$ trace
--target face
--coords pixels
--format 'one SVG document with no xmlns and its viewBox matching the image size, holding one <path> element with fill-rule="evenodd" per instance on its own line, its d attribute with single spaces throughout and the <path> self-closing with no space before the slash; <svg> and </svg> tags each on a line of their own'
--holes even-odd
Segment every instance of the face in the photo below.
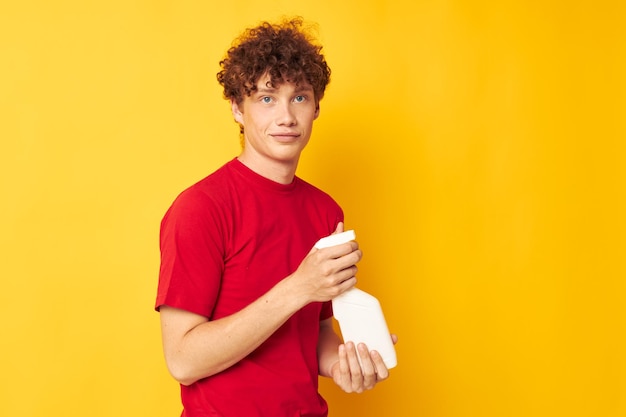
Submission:
<svg viewBox="0 0 626 417">
<path fill-rule="evenodd" d="M 319 116 L 319 109 L 316 103 L 312 87 L 307 84 L 297 86 L 291 83 L 284 83 L 275 87 L 268 87 L 269 75 L 264 75 L 257 83 L 257 89 L 249 96 L 245 96 L 243 102 L 239 104 L 231 102 L 233 114 L 236 121 L 244 126 L 244 148 L 239 158 L 256 171 L 261 172 L 269 166 L 283 165 L 295 167 L 302 151 L 307 144 L 311 134 L 313 121 Z"/>
</svg>

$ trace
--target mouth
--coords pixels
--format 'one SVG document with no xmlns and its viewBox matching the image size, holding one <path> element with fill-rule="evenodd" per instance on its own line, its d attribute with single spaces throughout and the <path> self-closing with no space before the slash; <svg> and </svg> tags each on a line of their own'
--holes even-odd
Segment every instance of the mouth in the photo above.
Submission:
<svg viewBox="0 0 626 417">
<path fill-rule="evenodd" d="M 280 142 L 290 142 L 295 140 L 300 137 L 300 133 L 290 132 L 285 132 L 283 133 L 273 133 L 269 135 L 273 137 L 273 138 Z"/>
</svg>

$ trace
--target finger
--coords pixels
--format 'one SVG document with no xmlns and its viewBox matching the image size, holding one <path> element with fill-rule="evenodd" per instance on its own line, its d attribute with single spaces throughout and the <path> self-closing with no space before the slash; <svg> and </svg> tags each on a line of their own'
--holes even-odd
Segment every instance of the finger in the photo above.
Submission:
<svg viewBox="0 0 626 417">
<path fill-rule="evenodd" d="M 334 290 L 338 293 L 334 296 L 341 294 L 355 286 L 357 282 L 357 278 L 354 276 L 350 276 L 342 280 L 338 280 Z"/>
<path fill-rule="evenodd" d="M 346 345 L 346 349 L 348 361 L 350 372 L 352 390 L 359 393 L 363 391 L 363 376 L 361 367 L 357 354 L 356 348 L 353 342 L 347 342 Z"/>
<path fill-rule="evenodd" d="M 376 381 L 378 382 L 387 379 L 389 375 L 389 371 L 384 362 L 381 355 L 376 351 L 372 351 L 368 353 L 370 353 L 370 357 L 375 367 L 376 371 Z"/>
<path fill-rule="evenodd" d="M 338 349 L 339 363 L 339 374 L 334 378 L 336 383 L 346 392 L 351 392 L 350 390 L 351 386 L 350 369 L 347 356 L 346 348 L 344 344 L 340 344 Z"/>
<path fill-rule="evenodd" d="M 361 368 L 363 376 L 363 387 L 366 389 L 370 389 L 374 387 L 377 381 L 377 375 L 376 371 L 377 369 L 373 361 L 366 345 L 361 342 L 358 346 L 358 353 L 361 360 Z"/>
<path fill-rule="evenodd" d="M 343 284 L 345 281 L 350 280 L 354 280 L 354 283 L 352 285 L 356 284 L 356 279 L 357 279 L 356 275 L 358 270 L 356 267 L 351 267 L 338 271 L 335 275 L 335 281 L 337 285 Z"/>
<path fill-rule="evenodd" d="M 336 225 L 336 229 L 334 233 L 335 234 L 342 233 L 344 230 L 344 223 L 342 222 L 338 222 L 337 227 Z"/>
<path fill-rule="evenodd" d="M 362 256 L 362 252 L 359 248 L 358 242 L 354 241 L 344 243 L 331 247 L 320 249 L 326 252 L 327 258 L 337 260 L 349 256 L 351 257 L 343 260 L 345 262 L 350 262 L 353 264 L 358 262 Z"/>
</svg>

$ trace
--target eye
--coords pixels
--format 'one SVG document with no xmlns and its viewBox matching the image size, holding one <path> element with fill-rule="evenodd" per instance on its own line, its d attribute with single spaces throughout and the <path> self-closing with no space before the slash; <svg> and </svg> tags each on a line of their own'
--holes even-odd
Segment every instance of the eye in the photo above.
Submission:
<svg viewBox="0 0 626 417">
<path fill-rule="evenodd" d="M 302 95 L 299 95 L 295 97 L 294 100 L 296 103 L 300 103 L 306 101 L 306 96 Z"/>
<path fill-rule="evenodd" d="M 261 101 L 264 103 L 270 103 L 272 102 L 272 98 L 268 96 L 265 96 L 261 98 Z"/>
</svg>

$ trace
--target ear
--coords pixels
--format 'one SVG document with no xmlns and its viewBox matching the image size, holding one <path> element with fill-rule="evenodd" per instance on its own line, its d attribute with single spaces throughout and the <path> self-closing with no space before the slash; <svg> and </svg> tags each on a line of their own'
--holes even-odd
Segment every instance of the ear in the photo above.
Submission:
<svg viewBox="0 0 626 417">
<path fill-rule="evenodd" d="M 238 105 L 235 100 L 232 99 L 230 100 L 232 112 L 235 121 L 241 125 L 243 125 L 243 113 Z"/>
<path fill-rule="evenodd" d="M 316 106 L 316 108 L 314 116 L 314 120 L 316 120 L 319 116 L 320 112 L 320 108 L 319 101 Z"/>
</svg>

